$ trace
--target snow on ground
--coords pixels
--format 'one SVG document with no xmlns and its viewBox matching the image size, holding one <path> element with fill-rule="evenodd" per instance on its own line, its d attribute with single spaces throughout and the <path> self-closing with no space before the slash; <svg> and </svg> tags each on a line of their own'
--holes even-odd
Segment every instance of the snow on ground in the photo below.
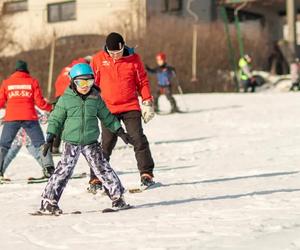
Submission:
<svg viewBox="0 0 300 250">
<path fill-rule="evenodd" d="M 108 198 L 100 195 L 93 196 L 86 192 L 88 179 L 71 180 L 63 195 L 60 205 L 65 212 L 80 210 L 86 213 L 79 215 L 66 215 L 58 217 L 33 217 L 27 214 L 39 207 L 40 195 L 45 184 L 26 185 L 20 179 L 33 175 L 40 176 L 40 168 L 31 158 L 24 149 L 10 167 L 6 175 L 19 181 L 14 184 L 0 185 L 0 193 L 1 249 L 144 249 L 194 249 L 221 250 L 225 249 L 260 250 L 288 250 L 300 249 L 300 97 L 298 93 L 261 93 L 257 94 L 203 94 L 185 95 L 184 100 L 189 109 L 189 113 L 156 116 L 145 128 L 156 164 L 156 180 L 162 183 L 161 187 L 138 194 L 126 194 L 126 200 L 137 208 L 112 214 L 104 214 L 96 212 L 87 212 L 102 209 L 110 205 Z M 111 163 L 118 172 L 125 187 L 136 187 L 139 182 L 133 151 L 120 142 L 118 149 L 113 152 Z M 76 172 L 88 171 L 87 165 L 81 157 Z M 183 104 L 181 96 L 175 96 L 182 108 Z M 161 102 L 166 110 L 167 104 L 163 98 Z"/>
</svg>

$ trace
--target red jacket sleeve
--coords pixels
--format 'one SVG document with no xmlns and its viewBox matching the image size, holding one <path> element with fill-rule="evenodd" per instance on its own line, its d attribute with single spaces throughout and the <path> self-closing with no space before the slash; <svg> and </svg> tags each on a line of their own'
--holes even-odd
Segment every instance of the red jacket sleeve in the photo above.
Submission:
<svg viewBox="0 0 300 250">
<path fill-rule="evenodd" d="M 5 85 L 6 85 L 4 81 L 3 81 L 0 88 L 0 108 L 4 108 L 5 105 L 7 100 L 7 97 Z"/>
<path fill-rule="evenodd" d="M 70 80 L 68 76 L 68 73 L 65 67 L 60 73 L 57 78 L 55 84 L 55 98 L 62 96 L 64 93 L 64 92 L 69 85 L 70 84 Z"/>
<path fill-rule="evenodd" d="M 52 105 L 51 105 L 45 101 L 45 99 L 43 97 L 42 92 L 39 85 L 38 81 L 34 79 L 33 82 L 34 99 L 35 105 L 39 107 L 41 109 L 50 112 L 52 109 Z"/>
<path fill-rule="evenodd" d="M 96 84 L 99 88 L 100 84 L 100 70 L 97 69 L 97 61 L 96 63 L 97 58 L 95 57 L 93 57 L 90 63 L 90 65 L 94 73 L 95 81 L 95 86 Z"/>
<path fill-rule="evenodd" d="M 137 59 L 135 64 L 136 74 L 136 78 L 137 90 L 138 92 L 141 96 L 143 101 L 145 101 L 151 99 L 152 99 L 152 97 L 148 77 L 143 64 L 141 61 L 140 57 L 137 54 Z"/>
</svg>

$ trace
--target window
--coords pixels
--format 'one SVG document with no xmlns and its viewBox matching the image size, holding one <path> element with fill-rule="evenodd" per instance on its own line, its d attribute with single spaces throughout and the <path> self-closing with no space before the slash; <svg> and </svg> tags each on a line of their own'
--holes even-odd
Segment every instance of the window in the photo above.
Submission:
<svg viewBox="0 0 300 250">
<path fill-rule="evenodd" d="M 183 5 L 183 0 L 165 0 L 163 1 L 162 2 L 163 6 L 162 7 L 162 12 L 177 12 L 182 11 Z"/>
<path fill-rule="evenodd" d="M 48 4 L 47 8 L 48 16 L 48 22 L 50 23 L 55 22 L 59 22 L 71 20 L 75 20 L 76 18 L 76 1 L 70 1 L 66 2 L 62 2 L 58 3 Z"/>
<path fill-rule="evenodd" d="M 11 14 L 17 12 L 23 11 L 27 11 L 28 9 L 28 4 L 27 0 L 19 0 L 21 1 L 16 1 L 4 2 L 3 7 L 3 13 L 6 14 Z"/>
</svg>

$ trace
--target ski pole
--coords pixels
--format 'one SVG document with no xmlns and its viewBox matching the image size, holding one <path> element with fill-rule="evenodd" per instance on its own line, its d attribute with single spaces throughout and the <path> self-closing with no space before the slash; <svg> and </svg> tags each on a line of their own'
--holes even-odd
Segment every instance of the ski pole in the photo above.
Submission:
<svg viewBox="0 0 300 250">
<path fill-rule="evenodd" d="M 178 91 L 180 94 L 181 98 L 181 102 L 183 103 L 185 111 L 189 111 L 189 110 L 185 101 L 183 97 L 184 94 L 180 84 L 179 82 L 176 74 L 174 70 L 173 73 L 177 87 Z"/>
</svg>

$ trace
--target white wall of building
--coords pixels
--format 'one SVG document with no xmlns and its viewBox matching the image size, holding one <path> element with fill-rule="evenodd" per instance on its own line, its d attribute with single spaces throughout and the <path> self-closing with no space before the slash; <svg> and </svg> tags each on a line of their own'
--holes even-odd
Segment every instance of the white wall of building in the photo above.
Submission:
<svg viewBox="0 0 300 250">
<path fill-rule="evenodd" d="M 83 34 L 96 34 L 105 35 L 112 31 L 118 31 L 125 35 L 130 34 L 141 35 L 146 24 L 146 0 L 76 0 L 76 20 L 67 21 L 52 23 L 48 23 L 47 18 L 47 4 L 62 2 L 66 2 L 66 0 L 28 0 L 28 11 L 19 12 L 5 15 L 5 18 L 12 24 L 14 40 L 22 44 L 23 49 L 28 50 L 36 46 L 43 46 L 44 40 L 50 40 L 54 31 L 55 31 L 58 37 L 70 35 Z M 16 51 L 8 51 L 9 54 L 18 52 Z M 1 6 L 6 1 L 0 0 Z"/>
<path fill-rule="evenodd" d="M 296 26 L 297 40 L 297 44 L 300 45 L 300 21 L 297 21 Z M 284 39 L 287 40 L 288 38 L 288 26 L 286 25 L 284 25 Z"/>
</svg>

